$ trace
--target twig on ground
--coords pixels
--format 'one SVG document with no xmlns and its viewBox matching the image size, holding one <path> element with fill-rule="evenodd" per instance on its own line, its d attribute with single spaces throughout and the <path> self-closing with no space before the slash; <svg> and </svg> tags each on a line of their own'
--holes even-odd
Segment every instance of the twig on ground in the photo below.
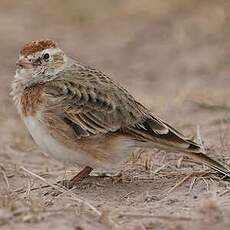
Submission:
<svg viewBox="0 0 230 230">
<path fill-rule="evenodd" d="M 206 181 L 204 177 L 200 177 L 204 182 L 206 185 L 206 189 L 208 193 L 209 191 L 209 185 L 207 181 Z"/>
<path fill-rule="evenodd" d="M 7 189 L 8 191 L 10 188 L 10 187 L 7 175 L 6 174 L 5 170 L 1 170 L 1 172 L 3 176 Z"/>
<path fill-rule="evenodd" d="M 99 218 L 101 216 L 101 212 L 99 211 L 92 205 L 88 202 L 76 196 L 72 191 L 68 191 L 62 186 L 56 185 L 48 182 L 47 180 L 40 176 L 23 167 L 20 167 L 20 169 L 36 178 L 58 191 L 66 195 L 65 192 L 68 192 L 68 195 L 72 196 L 67 198 L 73 201 L 75 201 L 79 203 L 79 204 L 83 204 L 96 213 Z"/>
<path fill-rule="evenodd" d="M 151 172 L 151 176 L 154 176 L 158 173 L 164 168 L 169 165 L 167 164 L 163 164 L 163 165 L 159 167 L 152 173 Z"/>
<path fill-rule="evenodd" d="M 26 191 L 26 196 L 29 197 L 30 197 L 31 187 L 31 178 L 29 178 L 28 183 L 28 185 Z"/>
<path fill-rule="evenodd" d="M 222 192 L 224 193 L 219 194 L 219 197 L 221 197 L 229 193 L 230 193 L 230 189 L 227 189 L 229 190 Z"/>
<path fill-rule="evenodd" d="M 123 218 L 121 217 L 139 218 L 154 218 L 166 220 L 175 221 L 190 221 L 194 220 L 193 218 L 189 217 L 173 216 L 159 215 L 143 214 L 136 214 L 128 213 L 126 214 L 121 214 L 117 217 Z"/>
<path fill-rule="evenodd" d="M 192 181 L 189 188 L 189 194 L 191 192 L 194 186 L 195 182 L 199 179 L 204 179 L 202 180 L 206 183 L 207 187 L 207 192 L 209 190 L 209 186 L 207 182 L 204 177 L 207 173 L 208 175 L 208 172 L 204 172 L 206 171 L 202 172 L 199 174 L 193 174 L 193 176 L 195 176 Z M 211 177 L 210 178 L 211 180 Z"/>
<path fill-rule="evenodd" d="M 189 194 L 191 192 L 195 183 L 197 179 L 197 177 L 194 177 L 190 185 L 189 190 Z"/>
<path fill-rule="evenodd" d="M 177 168 L 181 168 L 182 162 L 184 160 L 184 156 L 183 155 L 177 160 L 176 165 Z"/>
<path fill-rule="evenodd" d="M 188 175 L 188 172 L 182 171 L 161 171 L 163 172 L 158 172 L 159 175 L 168 177 L 173 176 L 184 175 Z M 207 171 L 193 171 L 192 174 L 192 176 L 198 176 L 196 177 L 204 176 L 208 174 L 211 174 L 211 172 Z M 140 180 L 153 180 L 156 178 L 152 177 L 133 177 L 136 178 Z"/>
<path fill-rule="evenodd" d="M 48 185 L 45 185 L 36 187 L 30 189 L 30 191 L 34 191 L 46 188 L 50 188 L 52 186 Z M 21 193 L 25 193 L 26 191 L 25 187 L 21 187 L 23 188 L 20 188 L 14 191 L 15 192 L 21 194 Z"/>
<path fill-rule="evenodd" d="M 135 191 L 131 191 L 129 192 L 124 195 L 120 197 L 120 200 L 122 200 L 132 194 L 136 192 Z"/>
<path fill-rule="evenodd" d="M 193 176 L 193 173 L 191 173 L 189 174 L 182 179 L 182 180 L 177 183 L 170 189 L 165 193 L 167 194 L 163 194 L 161 198 L 165 198 L 166 197 L 178 187 L 181 185 L 192 176 Z"/>
<path fill-rule="evenodd" d="M 198 124 L 197 127 L 197 135 L 196 133 L 198 141 L 198 142 L 200 145 L 203 152 L 205 152 L 204 144 L 201 134 L 200 130 L 200 126 Z"/>
<path fill-rule="evenodd" d="M 226 139 L 229 133 L 229 125 L 227 125 L 227 126 L 223 131 L 223 127 L 221 122 L 218 129 L 218 130 L 220 142 L 221 147 L 222 151 L 220 152 L 223 152 L 225 148 L 226 143 Z"/>
<path fill-rule="evenodd" d="M 48 187 L 54 188 L 56 190 L 60 192 L 65 192 L 66 190 L 65 188 L 59 185 L 58 186 L 54 184 L 50 183 L 45 179 L 42 177 L 38 175 L 23 167 L 20 167 L 20 169 L 31 175 L 36 178 L 43 182 L 48 185 Z"/>
</svg>

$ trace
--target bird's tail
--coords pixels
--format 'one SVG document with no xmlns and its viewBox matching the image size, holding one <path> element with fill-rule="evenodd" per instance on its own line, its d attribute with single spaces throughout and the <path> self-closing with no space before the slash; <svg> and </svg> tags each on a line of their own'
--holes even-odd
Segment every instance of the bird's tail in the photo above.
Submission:
<svg viewBox="0 0 230 230">
<path fill-rule="evenodd" d="M 186 146 L 182 147 L 169 145 L 168 146 L 164 144 L 164 145 L 157 143 L 156 142 L 151 144 L 142 144 L 138 146 L 140 146 L 149 148 L 156 148 L 163 149 L 167 151 L 176 152 L 182 152 L 189 157 L 190 157 L 202 163 L 216 171 L 230 178 L 230 168 L 228 165 L 221 162 L 217 160 L 215 160 L 207 155 L 206 154 L 202 147 L 195 143 L 194 144 L 189 141 L 190 142 L 189 144 L 187 140 L 183 140 L 188 144 L 187 148 Z"/>
<path fill-rule="evenodd" d="M 146 120 L 142 124 L 130 129 L 129 128 L 129 132 L 137 141 L 137 147 L 152 148 L 164 149 L 164 150 L 173 152 L 183 152 L 188 156 L 194 158 L 218 172 L 219 172 L 230 178 L 230 167 L 223 163 L 213 159 L 206 154 L 204 149 L 202 145 L 195 142 L 189 138 L 186 137 L 178 131 L 168 124 L 157 118 L 153 117 Z"/>
<path fill-rule="evenodd" d="M 229 177 L 230 179 L 230 169 L 228 165 L 216 160 L 215 160 L 204 153 L 202 149 L 201 151 L 197 152 L 193 151 L 184 151 L 186 155 L 195 159 L 201 162 L 214 170 L 223 174 L 224 175 Z"/>
<path fill-rule="evenodd" d="M 197 144 L 199 143 L 195 142 L 189 138 L 186 137 L 170 126 L 169 127 L 170 129 L 169 134 L 170 132 L 185 143 L 187 143 L 187 147 L 186 144 L 184 147 L 186 148 L 177 149 L 182 152 L 183 152 L 189 157 L 191 157 L 206 165 L 216 171 L 221 173 L 230 178 L 230 168 L 228 165 L 217 160 L 215 160 L 207 155 L 205 150 L 202 144 Z"/>
</svg>

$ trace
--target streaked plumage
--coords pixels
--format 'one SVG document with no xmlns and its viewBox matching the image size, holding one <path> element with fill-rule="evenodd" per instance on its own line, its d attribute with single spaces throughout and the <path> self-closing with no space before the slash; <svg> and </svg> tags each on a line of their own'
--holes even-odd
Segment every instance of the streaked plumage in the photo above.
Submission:
<svg viewBox="0 0 230 230">
<path fill-rule="evenodd" d="M 183 152 L 190 156 L 195 157 L 207 165 L 216 170 L 225 174 L 229 174 L 229 168 L 223 164 L 216 161 L 204 154 L 201 146 L 185 136 L 169 125 L 154 115 L 146 108 L 134 99 L 123 87 L 113 80 L 106 74 L 69 58 L 60 50 L 54 42 L 46 40 L 32 42 L 26 45 L 20 52 L 20 58 L 21 63 L 17 71 L 15 80 L 12 86 L 13 90 L 12 92 L 16 105 L 30 132 L 39 146 L 56 158 L 69 162 L 92 167 L 110 167 L 115 165 L 126 158 L 131 151 L 137 147 L 148 148 L 157 148 L 172 151 Z M 42 60 L 45 52 L 50 52 L 50 57 L 49 63 Z M 29 67 L 28 59 L 32 59 L 32 67 Z"/>
</svg>

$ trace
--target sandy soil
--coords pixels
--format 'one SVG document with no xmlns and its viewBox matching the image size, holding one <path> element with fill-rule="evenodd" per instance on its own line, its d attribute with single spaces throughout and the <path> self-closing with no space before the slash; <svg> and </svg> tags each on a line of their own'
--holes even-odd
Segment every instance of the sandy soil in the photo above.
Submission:
<svg viewBox="0 0 230 230">
<path fill-rule="evenodd" d="M 59 162 L 50 159 L 35 146 L 16 112 L 9 94 L 19 48 L 26 42 L 39 38 L 51 38 L 59 42 L 60 46 L 69 54 L 110 74 L 156 114 L 182 130 L 188 135 L 196 135 L 197 126 L 199 125 L 205 145 L 208 149 L 208 154 L 217 159 L 230 163 L 229 123 L 230 71 L 229 59 L 230 55 L 230 47 L 229 38 L 230 2 L 224 0 L 184 1 L 180 0 L 168 1 L 153 0 L 99 1 L 64 1 L 12 1 L 1 0 L 0 5 L 0 64 L 0 106 L 0 229 L 72 229 L 78 230 L 103 229 L 130 229 L 134 230 L 167 229 L 173 230 L 194 229 L 229 229 L 230 220 L 229 183 L 203 166 L 179 154 L 160 152 L 156 150 L 149 152 L 137 152 L 130 155 L 130 159 L 117 170 L 122 172 L 121 177 L 102 177 L 101 171 L 96 171 L 78 187 L 55 197 L 50 194 L 51 188 L 40 188 L 48 183 L 53 184 L 59 180 L 73 176 L 80 169 L 66 168 Z"/>
</svg>

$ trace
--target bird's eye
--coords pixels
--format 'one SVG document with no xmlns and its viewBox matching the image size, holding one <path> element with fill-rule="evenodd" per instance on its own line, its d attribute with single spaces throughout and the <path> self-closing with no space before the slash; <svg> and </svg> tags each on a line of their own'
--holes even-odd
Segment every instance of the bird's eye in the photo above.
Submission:
<svg viewBox="0 0 230 230">
<path fill-rule="evenodd" d="M 43 58 L 46 62 L 48 60 L 50 56 L 49 53 L 45 53 L 43 56 Z"/>
</svg>

